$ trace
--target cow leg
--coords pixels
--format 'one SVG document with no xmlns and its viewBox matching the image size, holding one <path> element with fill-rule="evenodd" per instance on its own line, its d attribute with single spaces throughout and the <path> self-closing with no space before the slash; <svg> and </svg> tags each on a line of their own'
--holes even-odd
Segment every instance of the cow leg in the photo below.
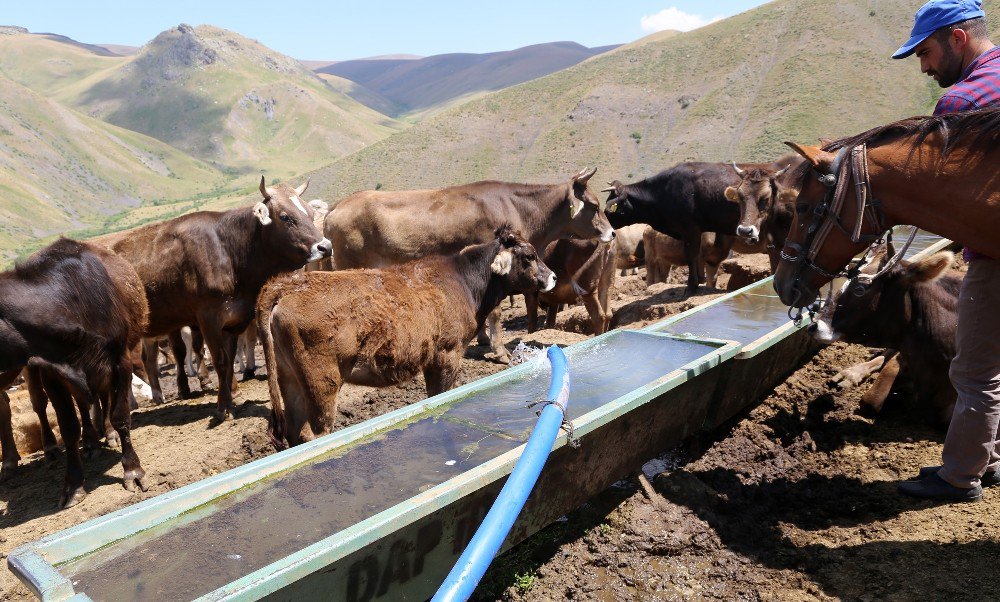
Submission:
<svg viewBox="0 0 1000 602">
<path fill-rule="evenodd" d="M 168 336 L 172 352 L 175 362 L 178 398 L 183 399 L 191 398 L 192 394 L 190 389 L 186 364 L 190 364 L 191 361 L 185 339 L 179 330 L 170 332 Z"/>
<path fill-rule="evenodd" d="M 143 360 L 142 343 L 140 342 L 130 351 L 129 356 L 132 374 L 143 382 L 141 384 L 143 388 L 148 387 L 149 379 Z M 137 397 L 133 396 L 130 399 L 130 410 L 138 410 Z M 143 401 L 151 401 L 152 397 L 152 390 L 150 386 L 148 393 L 143 391 L 143 395 L 148 396 Z M 135 378 L 132 382 L 135 383 Z"/>
<path fill-rule="evenodd" d="M 900 368 L 898 353 L 886 361 L 875 381 L 869 389 L 865 392 L 860 401 L 862 410 L 873 414 L 879 413 L 882 409 L 887 398 L 898 375 Z"/>
<path fill-rule="evenodd" d="M 428 396 L 433 396 L 453 388 L 457 381 L 461 366 L 462 353 L 454 351 L 437 352 L 433 362 L 426 367 L 423 371 Z"/>
<path fill-rule="evenodd" d="M 56 459 L 58 452 L 58 446 L 57 441 L 49 423 L 46 411 L 48 399 L 43 389 L 40 375 L 37 368 L 26 368 L 25 373 L 27 386 L 33 410 L 38 418 L 41 430 L 41 442 L 46 457 L 50 460 Z"/>
<path fill-rule="evenodd" d="M 0 481 L 4 481 L 12 475 L 20 459 L 13 434 L 12 425 L 12 415 L 9 398 L 6 391 L 20 371 L 15 369 L 4 373 L 0 374 L 0 453 L 2 453 L 2 462 L 0 462 Z"/>
<path fill-rule="evenodd" d="M 159 350 L 159 346 L 156 338 L 143 338 L 143 360 L 148 382 L 152 391 L 152 402 L 158 405 L 163 404 L 164 400 L 159 380 L 159 368 L 158 364 Z"/>
<path fill-rule="evenodd" d="M 528 332 L 533 334 L 537 329 L 538 307 L 538 295 L 534 292 L 526 292 L 524 295 L 526 307 L 527 325 Z"/>
<path fill-rule="evenodd" d="M 137 485 L 144 492 L 148 488 L 144 480 L 145 473 L 141 465 L 130 438 L 130 416 L 128 394 L 129 396 L 131 375 L 127 361 L 122 359 L 112 373 L 112 383 L 109 399 L 111 423 L 120 440 L 125 490 L 134 491 Z"/>
<path fill-rule="evenodd" d="M 209 350 L 218 380 L 218 393 L 216 419 L 224 420 L 232 416 L 233 408 L 234 368 L 235 336 L 223 330 L 216 315 L 201 315 L 199 319 L 199 326 Z"/>
<path fill-rule="evenodd" d="M 858 386 L 870 375 L 875 372 L 882 369 L 885 364 L 897 353 L 891 349 L 887 349 L 871 360 L 861 363 L 853 365 L 840 371 L 830 379 L 830 383 L 835 385 L 841 389 Z"/>
<path fill-rule="evenodd" d="M 65 445 L 67 466 L 64 484 L 58 503 L 58 508 L 68 508 L 80 502 L 87 495 L 84 486 L 84 471 L 79 447 L 81 432 L 81 426 L 69 391 L 65 383 L 49 369 L 42 369 L 41 374 L 43 387 L 54 407 L 62 436 Z"/>
<path fill-rule="evenodd" d="M 490 332 L 491 348 L 496 357 L 496 361 L 503 363 L 509 363 L 510 359 L 510 355 L 503 343 L 503 335 L 500 310 L 498 308 L 489 314 L 488 322 Z"/>
<path fill-rule="evenodd" d="M 602 312 L 603 324 L 602 333 L 607 332 L 612 318 L 612 314 L 610 306 L 610 298 L 611 281 L 607 282 L 602 282 L 597 292 L 599 306 Z"/>
<path fill-rule="evenodd" d="M 197 376 L 202 392 L 209 390 L 213 386 L 207 365 L 205 350 L 205 340 L 199 329 L 192 333 L 192 351 L 189 356 L 192 360 L 192 375 Z"/>
<path fill-rule="evenodd" d="M 101 402 L 101 416 L 107 445 L 111 447 L 116 447 L 120 446 L 120 438 L 112 422 L 113 398 L 110 393 L 106 392 L 98 398 Z M 132 394 L 131 377 L 130 380 L 127 401 L 130 412 L 133 404 L 137 405 Z"/>
<path fill-rule="evenodd" d="M 706 285 L 712 288 L 716 288 L 718 274 L 719 264 L 712 264 L 706 262 L 706 279 L 705 281 Z"/>
<path fill-rule="evenodd" d="M 591 294 L 583 297 L 583 302 L 588 312 L 591 323 L 591 331 L 593 335 L 598 335 L 604 333 L 604 319 L 602 309 L 596 295 Z"/>
<path fill-rule="evenodd" d="M 691 236 L 690 234 L 684 238 L 684 247 L 685 257 L 689 271 L 685 295 L 691 295 L 696 293 L 702 277 L 702 265 L 700 249 L 700 236 Z"/>
<path fill-rule="evenodd" d="M 255 354 L 255 350 L 257 342 L 257 332 L 255 323 L 251 322 L 244 332 L 238 337 L 238 345 L 236 355 L 241 361 L 241 369 L 243 381 L 250 380 L 254 378 L 257 368 Z"/>
<path fill-rule="evenodd" d="M 99 401 L 92 394 L 89 388 L 82 389 L 71 386 L 71 391 L 79 410 L 82 429 L 82 443 L 85 456 L 90 457 L 94 451 L 101 447 L 101 436 L 94 424 L 104 423 Z"/>
<path fill-rule="evenodd" d="M 560 308 L 560 304 L 553 303 L 547 307 L 546 314 L 546 328 L 550 329 L 554 329 L 556 326 L 557 315 Z"/>
</svg>

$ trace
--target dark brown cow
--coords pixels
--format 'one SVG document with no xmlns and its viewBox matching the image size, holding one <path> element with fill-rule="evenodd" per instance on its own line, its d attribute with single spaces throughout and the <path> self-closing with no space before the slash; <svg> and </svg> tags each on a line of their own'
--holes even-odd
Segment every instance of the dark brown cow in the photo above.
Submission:
<svg viewBox="0 0 1000 602">
<path fill-rule="evenodd" d="M 862 271 L 863 276 L 848 281 L 831 299 L 809 328 L 815 339 L 826 344 L 839 340 L 898 350 L 901 368 L 914 381 L 918 399 L 936 410 L 938 420 L 947 423 L 957 395 L 948 378 L 949 365 L 955 354 L 958 294 L 963 274 L 948 269 L 955 257 L 949 252 L 939 253 L 912 263 L 902 262 L 887 273 L 869 282 L 867 278 L 883 265 L 885 254 L 884 247 Z M 865 399 L 869 410 L 879 411 L 885 395 Z"/>
<path fill-rule="evenodd" d="M 356 193 L 339 202 L 326 217 L 324 231 L 333 244 L 333 262 L 336 269 L 378 268 L 414 260 L 430 255 L 455 253 L 468 245 L 489 242 L 500 225 L 506 223 L 522 233 L 536 249 L 544 249 L 552 240 L 570 238 L 611 240 L 615 234 L 602 211 L 603 205 L 587 184 L 597 169 L 582 170 L 564 183 L 551 185 L 534 185 L 487 181 L 440 189 L 401 191 L 365 191 Z M 490 316 L 492 350 L 504 361 L 510 356 L 500 341 L 498 316 Z"/>
<path fill-rule="evenodd" d="M 727 200 L 738 203 L 740 208 L 740 219 L 735 234 L 750 244 L 757 244 L 760 239 L 767 238 L 777 247 L 781 246 L 791 223 L 800 180 L 794 176 L 794 168 L 804 160 L 794 154 L 783 158 L 770 166 L 744 169 L 733 163 L 734 170 L 740 178 L 740 182 L 735 186 L 726 187 L 724 194 Z M 772 261 L 772 273 L 775 266 Z"/>
<path fill-rule="evenodd" d="M 309 182 L 295 189 L 283 183 L 268 187 L 262 176 L 259 189 L 264 199 L 253 206 L 222 212 L 198 212 L 136 229 L 112 242 L 112 248 L 134 265 L 144 283 L 150 309 L 148 336 L 175 335 L 184 326 L 197 324 L 207 344 L 219 379 L 218 418 L 223 419 L 231 414 L 234 366 L 237 338 L 253 318 L 257 295 L 266 281 L 275 275 L 294 270 L 330 254 L 330 244 L 313 224 L 314 210 L 300 199 Z M 147 353 L 147 370 L 152 388 L 159 390 L 156 355 Z M 186 373 L 178 368 L 178 388 L 181 396 L 190 396 Z M 175 355 L 183 359 L 183 342 L 176 336 Z"/>
<path fill-rule="evenodd" d="M 547 246 L 543 255 L 543 261 L 556 275 L 556 286 L 549 292 L 525 292 L 529 333 L 537 330 L 537 313 L 540 298 L 547 306 L 546 328 L 554 328 L 560 305 L 577 303 L 581 298 L 591 319 L 591 333 L 597 335 L 606 332 L 612 316 L 609 301 L 609 292 L 616 272 L 617 237 L 609 242 L 602 242 L 597 239 L 585 240 L 556 240 Z"/>
<path fill-rule="evenodd" d="M 129 394 L 132 375 L 130 352 L 137 345 L 146 326 L 148 309 L 140 278 L 126 261 L 100 246 L 65 239 L 61 239 L 0 274 L 0 389 L 0 439 L 3 453 L 3 473 L 9 473 L 19 460 L 11 430 L 9 400 L 4 390 L 26 366 L 35 376 L 53 403 L 67 453 L 67 472 L 59 503 L 60 507 L 73 506 L 85 496 L 84 475 L 79 446 L 81 429 L 72 398 L 79 400 L 84 415 L 102 396 L 110 406 L 113 425 L 120 438 L 125 488 L 133 491 L 136 485 L 145 491 L 144 472 L 130 440 Z"/>
<path fill-rule="evenodd" d="M 422 370 L 428 395 L 435 395 L 455 385 L 465 348 L 495 307 L 510 293 L 553 287 L 555 276 L 537 257 L 534 248 L 504 225 L 491 242 L 467 247 L 455 255 L 431 257 L 381 270 L 318 271 L 276 278 L 264 288 L 258 301 L 257 323 L 265 354 L 272 405 L 271 433 L 276 445 L 297 444 L 332 431 L 336 413 L 336 397 L 344 381 L 381 387 L 409 380 Z"/>
</svg>

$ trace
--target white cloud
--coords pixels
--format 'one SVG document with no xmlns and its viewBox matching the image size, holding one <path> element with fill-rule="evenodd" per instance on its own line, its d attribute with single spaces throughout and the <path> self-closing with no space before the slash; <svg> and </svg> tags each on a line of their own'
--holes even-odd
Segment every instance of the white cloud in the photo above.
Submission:
<svg viewBox="0 0 1000 602">
<path fill-rule="evenodd" d="M 708 19 L 700 15 L 686 13 L 675 7 L 670 7 L 652 15 L 641 17 L 640 24 L 643 31 L 652 32 L 667 30 L 689 31 L 722 19 L 721 15 Z"/>
</svg>

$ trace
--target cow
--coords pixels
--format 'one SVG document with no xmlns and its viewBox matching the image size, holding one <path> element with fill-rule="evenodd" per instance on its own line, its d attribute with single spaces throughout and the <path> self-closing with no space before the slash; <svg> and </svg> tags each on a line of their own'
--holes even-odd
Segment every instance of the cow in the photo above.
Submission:
<svg viewBox="0 0 1000 602">
<path fill-rule="evenodd" d="M 638 267 L 645 264 L 645 251 L 643 239 L 643 234 L 646 224 L 633 224 L 615 231 L 616 263 L 616 268 L 620 270 L 619 276 L 627 276 L 630 270 L 632 275 L 638 274 Z"/>
<path fill-rule="evenodd" d="M 724 190 L 725 199 L 740 205 L 740 217 L 735 234 L 749 244 L 757 244 L 761 238 L 770 236 L 772 240 L 784 241 L 784 235 L 790 227 L 801 180 L 794 176 L 794 168 L 804 160 L 797 156 L 787 156 L 776 162 L 774 166 L 742 169 L 734 161 L 732 165 L 741 182 L 734 186 L 729 186 Z M 772 261 L 772 273 L 775 266 Z"/>
<path fill-rule="evenodd" d="M 112 423 L 120 438 L 125 488 L 146 490 L 145 473 L 130 440 L 129 396 L 132 373 L 131 351 L 137 347 L 149 316 L 141 278 L 126 260 L 99 246 L 63 238 L 14 265 L 14 269 L 0 274 L 0 392 L 0 446 L 4 455 L 0 471 L 4 477 L 16 467 L 19 457 L 14 445 L 9 404 L 5 389 L 25 367 L 38 376 L 38 382 L 53 404 L 66 447 L 67 471 L 58 504 L 61 509 L 77 504 L 85 496 L 83 467 L 79 447 L 81 428 L 73 402 L 74 396 L 85 413 L 102 398 L 110 408 Z"/>
<path fill-rule="evenodd" d="M 238 336 L 253 319 L 257 295 L 266 281 L 276 275 L 298 269 L 309 263 L 330 255 L 330 241 L 324 238 L 313 223 L 314 210 L 300 200 L 310 182 L 294 188 L 284 183 L 267 186 L 263 175 L 258 188 L 263 199 L 252 206 L 222 212 L 204 211 L 141 227 L 112 239 L 111 248 L 131 263 L 144 283 L 150 310 L 147 338 L 177 333 L 183 326 L 197 325 L 208 346 L 219 381 L 217 418 L 224 421 L 233 411 L 234 361 Z M 156 355 L 146 353 L 147 370 L 152 388 L 159 390 Z M 179 395 L 190 396 L 186 373 L 180 368 L 177 372 Z M 183 354 L 175 344 L 175 357 Z"/>
<path fill-rule="evenodd" d="M 400 191 L 366 191 L 355 193 L 336 204 L 326 217 L 323 231 L 333 244 L 333 261 L 335 269 L 378 268 L 413 260 L 433 254 L 448 254 L 457 252 L 468 245 L 492 241 L 495 229 L 505 222 L 522 233 L 535 249 L 544 249 L 552 241 L 561 238 L 587 239 L 597 237 L 606 242 L 614 237 L 614 231 L 603 214 L 603 205 L 587 184 L 596 169 L 583 169 L 562 184 L 538 185 L 485 181 L 439 189 Z M 509 353 L 500 340 L 499 315 L 492 315 L 489 319 L 492 349 L 499 361 L 509 361 Z"/>
<path fill-rule="evenodd" d="M 612 316 L 609 301 L 610 288 L 614 280 L 617 254 L 616 249 L 618 237 L 608 242 L 602 242 L 598 239 L 582 240 L 561 239 L 549 243 L 542 256 L 543 261 L 556 275 L 556 286 L 549 292 L 525 292 L 525 297 L 529 332 L 537 331 L 537 318 L 539 299 L 547 305 L 546 328 L 554 328 L 559 305 L 575 303 L 582 299 L 591 320 L 591 334 L 598 335 L 606 332 Z"/>
<path fill-rule="evenodd" d="M 826 304 L 808 329 L 817 341 L 827 344 L 840 340 L 897 350 L 900 365 L 913 381 L 919 402 L 933 408 L 941 422 L 948 423 L 957 394 L 949 381 L 948 369 L 955 352 L 955 332 L 957 324 L 957 306 L 962 274 L 949 268 L 955 258 L 951 252 L 942 252 L 911 263 L 903 261 L 885 274 L 873 279 L 871 275 L 884 266 L 887 254 L 883 245 L 861 269 L 860 275 L 847 281 Z M 889 389 L 883 386 L 884 394 L 880 396 L 869 396 L 864 409 L 878 412 Z"/>
<path fill-rule="evenodd" d="M 332 431 L 336 414 L 336 397 L 344 382 L 382 387 L 410 380 L 422 371 L 429 397 L 455 386 L 465 348 L 497 305 L 510 293 L 555 287 L 555 277 L 537 256 L 535 248 L 504 224 L 490 242 L 468 246 L 455 254 L 434 256 L 378 270 L 369 269 L 299 273 L 276 278 L 265 286 L 257 302 L 257 326 L 264 350 L 272 408 L 269 432 L 278 449 L 307 441 Z"/>
<path fill-rule="evenodd" d="M 643 241 L 646 265 L 646 286 L 667 282 L 672 266 L 681 266 L 688 265 L 683 241 L 656 231 L 650 226 L 646 226 L 643 232 Z M 704 265 L 704 270 L 699 266 L 699 282 L 716 288 L 719 264 L 728 258 L 734 242 L 733 237 L 704 231 L 701 235 L 700 257 Z"/>
<path fill-rule="evenodd" d="M 606 214 L 613 227 L 618 228 L 637 223 L 646 223 L 658 231 L 683 241 L 686 261 L 689 269 L 686 294 L 695 294 L 701 277 L 701 234 L 706 231 L 734 237 L 740 217 L 739 206 L 725 198 L 725 188 L 739 184 L 740 178 L 731 165 L 722 163 L 687 162 L 678 164 L 651 177 L 631 184 L 612 181 L 604 191 L 610 193 L 606 203 Z M 777 263 L 778 253 L 787 231 L 773 234 L 773 240 L 764 237 L 757 244 L 735 249 L 741 252 L 769 252 L 773 265 Z M 740 164 L 741 169 L 755 169 L 784 166 L 783 162 L 793 160 L 785 158 L 774 164 Z"/>
</svg>

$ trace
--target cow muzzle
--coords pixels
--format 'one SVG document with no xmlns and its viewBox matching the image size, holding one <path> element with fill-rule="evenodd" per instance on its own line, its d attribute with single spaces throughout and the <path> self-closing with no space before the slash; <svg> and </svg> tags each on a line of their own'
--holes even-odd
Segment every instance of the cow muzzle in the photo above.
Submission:
<svg viewBox="0 0 1000 602">
<path fill-rule="evenodd" d="M 312 245 L 311 250 L 310 248 L 311 253 L 307 261 L 308 262 L 318 261 L 319 260 L 331 256 L 332 252 L 332 245 L 331 241 L 324 237 L 322 240 Z"/>
<path fill-rule="evenodd" d="M 616 233 L 614 229 L 609 229 L 601 234 L 599 238 L 600 242 L 604 243 L 608 243 L 616 237 Z"/>
<path fill-rule="evenodd" d="M 840 334 L 834 330 L 829 322 L 823 319 L 819 319 L 808 327 L 808 331 L 815 340 L 823 344 L 831 344 L 841 339 Z"/>
<path fill-rule="evenodd" d="M 736 230 L 736 234 L 751 244 L 756 244 L 759 240 L 759 229 L 755 226 L 747 226 L 739 225 Z"/>
<path fill-rule="evenodd" d="M 548 292 L 554 289 L 556 285 L 557 279 L 555 274 L 550 271 L 546 279 L 542 288 L 542 292 Z"/>
</svg>

